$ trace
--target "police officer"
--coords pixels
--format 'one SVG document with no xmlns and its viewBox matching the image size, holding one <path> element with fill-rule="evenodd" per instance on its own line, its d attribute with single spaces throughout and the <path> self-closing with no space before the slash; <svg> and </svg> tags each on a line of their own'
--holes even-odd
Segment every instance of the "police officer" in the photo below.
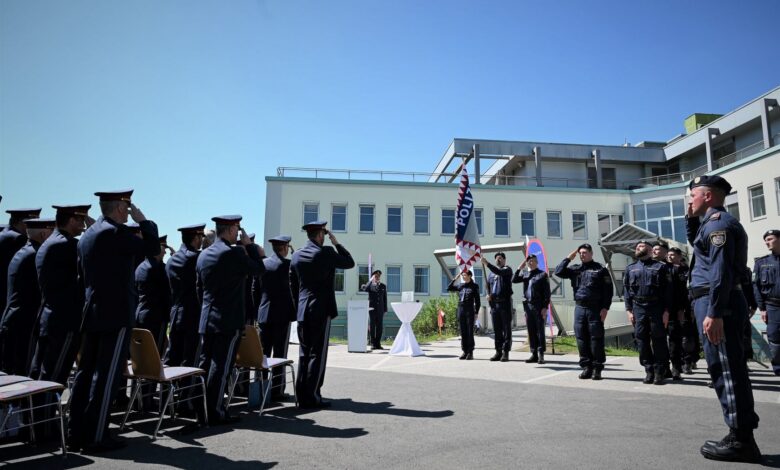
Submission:
<svg viewBox="0 0 780 470">
<path fill-rule="evenodd" d="M 207 393 L 208 425 L 237 421 L 230 417 L 224 399 L 225 389 L 234 364 L 240 338 L 246 323 L 246 276 L 264 273 L 263 259 L 264 253 L 261 247 L 252 244 L 250 238 L 240 225 L 241 215 L 227 215 L 212 218 L 216 225 L 217 240 L 201 253 L 197 261 L 197 285 L 202 301 L 199 331 L 201 338 L 201 351 L 198 367 L 207 371 Z M 230 246 L 236 243 L 241 246 Z"/>
<path fill-rule="evenodd" d="M 743 344 L 744 356 L 748 372 L 750 372 L 747 362 L 754 359 L 754 355 L 752 337 L 753 328 L 750 320 L 754 315 L 758 307 L 756 295 L 755 297 L 752 281 L 753 277 L 751 269 L 745 265 L 743 275 L 741 280 L 742 292 L 744 294 L 748 308 L 748 321 L 745 322 L 743 333 Z"/>
<path fill-rule="evenodd" d="M 684 287 L 676 281 L 674 273 L 674 267 L 668 259 L 669 246 L 664 240 L 656 240 L 652 246 L 652 259 L 661 263 L 665 266 L 670 279 L 669 286 L 671 290 L 671 299 L 668 306 L 669 318 L 666 324 L 665 335 L 665 340 L 668 345 L 669 359 L 665 365 L 664 369 L 666 378 L 671 378 L 675 381 L 682 380 L 681 374 L 683 359 L 683 349 L 682 340 L 683 336 L 682 325 L 682 320 L 678 313 L 677 301 L 680 295 L 677 290 Z M 687 284 L 684 289 L 687 294 Z"/>
<path fill-rule="evenodd" d="M 669 308 L 672 298 L 671 276 L 665 264 L 652 258 L 650 254 L 650 243 L 646 241 L 639 241 L 635 248 L 636 261 L 625 268 L 623 280 L 625 306 L 630 324 L 635 325 L 635 337 L 640 354 L 640 364 L 644 366 L 646 373 L 644 383 L 660 385 L 664 382 L 665 370 L 669 360 L 669 352 L 666 340 L 665 328 L 669 321 Z"/>
<path fill-rule="evenodd" d="M 491 309 L 491 318 L 493 323 L 495 354 L 490 360 L 508 362 L 512 343 L 512 282 L 513 273 L 511 268 L 506 265 L 506 258 L 504 252 L 497 252 L 494 256 L 497 265 L 490 264 L 486 259 L 482 257 L 482 263 L 490 272 L 488 276 L 488 283 L 489 287 L 488 302 Z"/>
<path fill-rule="evenodd" d="M 574 321 L 574 326 L 580 358 L 580 366 L 583 370 L 578 378 L 582 379 L 602 380 L 601 374 L 606 360 L 604 341 L 604 321 L 610 308 L 614 291 L 612 281 L 606 268 L 599 263 L 593 260 L 593 253 L 591 244 L 586 243 L 581 245 L 559 264 L 555 270 L 555 275 L 563 279 L 570 279 L 576 303 Z M 579 254 L 582 264 L 569 267 L 569 263 Z"/>
<path fill-rule="evenodd" d="M 157 255 L 160 249 L 156 224 L 148 219 L 131 201 L 133 190 L 94 193 L 100 200 L 101 216 L 82 236 L 78 243 L 78 268 L 85 285 L 85 301 L 81 331 L 83 336 L 79 365 L 71 395 L 69 429 L 69 447 L 75 450 L 81 448 L 86 452 L 97 452 L 124 447 L 125 443 L 108 437 L 109 404 L 116 391 L 116 385 L 126 366 L 129 336 L 133 325 L 137 303 L 134 274 L 137 259 Z M 125 224 L 129 216 L 140 225 L 141 238 L 134 236 Z"/>
<path fill-rule="evenodd" d="M 2 356 L 0 356 L 0 369 L 11 375 L 29 376 L 31 358 L 35 342 L 33 335 L 41 304 L 41 298 L 35 266 L 36 254 L 41 245 L 50 235 L 55 227 L 55 219 L 28 219 L 24 221 L 28 240 L 24 246 L 16 252 L 8 267 L 7 305 L 0 321 L 0 334 L 2 338 Z"/>
<path fill-rule="evenodd" d="M 279 235 L 268 240 L 272 247 L 273 254 L 263 260 L 265 270 L 260 281 L 262 286 L 257 318 L 260 328 L 260 334 L 265 357 L 287 358 L 291 322 L 295 321 L 296 315 L 290 285 L 290 261 L 287 257 L 289 253 L 291 237 L 284 235 Z M 274 375 L 272 385 L 272 398 L 278 400 L 284 397 L 285 383 L 285 375 L 283 371 L 277 370 Z"/>
<path fill-rule="evenodd" d="M 465 268 L 461 273 L 460 277 L 462 281 L 456 286 L 457 276 L 452 279 L 447 288 L 448 292 L 458 292 L 458 299 L 457 316 L 460 328 L 462 355 L 458 358 L 461 360 L 472 360 L 475 345 L 474 336 L 474 328 L 475 320 L 480 308 L 480 300 L 479 287 L 472 279 L 472 272 Z"/>
<path fill-rule="evenodd" d="M 369 336 L 373 350 L 383 350 L 381 342 L 383 331 L 383 319 L 384 315 L 387 311 L 387 289 L 385 284 L 380 281 L 382 273 L 382 271 L 377 269 L 372 272 L 371 279 L 367 283 L 360 286 L 360 290 L 368 293 L 369 301 L 369 315 L 370 319 L 369 330 Z"/>
<path fill-rule="evenodd" d="M 745 298 L 741 291 L 741 280 L 747 261 L 747 236 L 741 224 L 724 209 L 724 201 L 731 188 L 730 184 L 720 176 L 704 176 L 693 179 L 689 185 L 690 195 L 687 212 L 687 238 L 695 250 L 690 285 L 697 325 L 703 338 L 703 346 L 709 372 L 722 407 L 725 420 L 731 431 L 721 442 L 708 441 L 700 448 L 703 456 L 710 459 L 755 462 L 762 458 L 753 436 L 753 431 L 758 425 L 759 418 L 755 412 L 751 385 L 744 360 L 742 333 L 748 316 Z M 704 217 L 700 223 L 698 216 Z"/>
<path fill-rule="evenodd" d="M 138 294 L 138 304 L 136 312 L 136 328 L 146 329 L 150 331 L 155 339 L 160 356 L 164 354 L 165 340 L 171 305 L 171 297 L 169 284 L 163 260 L 167 243 L 167 236 L 159 236 L 160 252 L 157 256 L 147 257 L 135 270 L 135 281 Z"/>
<path fill-rule="evenodd" d="M 19 209 L 5 210 L 10 216 L 9 224 L 0 233 L 0 315 L 5 309 L 7 298 L 7 284 L 8 266 L 11 260 L 18 250 L 22 248 L 27 242 L 26 228 L 24 222 L 25 219 L 33 219 L 39 217 L 41 210 L 39 207 L 34 209 Z"/>
<path fill-rule="evenodd" d="M 254 325 L 257 319 L 261 289 L 261 275 L 249 275 L 246 280 L 245 296 L 246 298 L 245 305 L 246 313 L 245 322 L 249 325 Z M 250 232 L 248 235 L 251 241 L 251 249 L 257 250 L 257 246 L 255 243 L 256 234 Z"/>
<path fill-rule="evenodd" d="M 754 278 L 753 283 L 755 296 L 762 319 L 767 325 L 767 337 L 769 345 L 771 363 L 775 374 L 780 376 L 780 230 L 775 229 L 766 231 L 763 237 L 765 243 L 770 252 L 769 254 L 756 259 L 753 271 Z"/>
<path fill-rule="evenodd" d="M 526 317 L 528 340 L 532 356 L 524 362 L 545 364 L 544 355 L 546 349 L 545 326 L 545 313 L 550 303 L 551 293 L 548 274 L 538 268 L 538 260 L 536 254 L 529 254 L 516 271 L 512 280 L 513 283 L 523 283 L 523 290 L 525 299 L 523 303 Z M 527 266 L 529 271 L 522 271 Z"/>
<path fill-rule="evenodd" d="M 687 289 L 689 270 L 687 265 L 683 264 L 683 253 L 679 248 L 671 247 L 667 255 L 667 259 L 671 266 L 672 281 L 674 285 L 673 292 L 674 296 L 673 305 L 673 310 L 670 314 L 670 324 L 673 319 L 680 325 L 682 356 L 681 372 L 687 375 L 691 375 L 699 358 L 700 345 L 699 336 L 691 308 Z M 670 349 L 672 341 L 670 337 Z"/>
<path fill-rule="evenodd" d="M 312 221 L 301 228 L 307 232 L 308 240 L 305 246 L 293 254 L 291 265 L 290 280 L 293 298 L 297 309 L 299 348 L 300 354 L 296 390 L 299 407 L 305 409 L 329 407 L 331 403 L 323 400 L 320 391 L 324 381 L 331 320 L 338 315 L 334 287 L 335 269 L 352 269 L 355 264 L 351 255 L 326 228 L 327 221 Z M 335 248 L 323 246 L 326 234 Z"/>
</svg>

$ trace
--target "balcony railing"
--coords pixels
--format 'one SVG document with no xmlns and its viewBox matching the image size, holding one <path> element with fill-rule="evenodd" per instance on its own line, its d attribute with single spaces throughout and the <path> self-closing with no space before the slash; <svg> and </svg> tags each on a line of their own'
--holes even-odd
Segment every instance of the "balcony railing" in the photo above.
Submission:
<svg viewBox="0 0 780 470">
<path fill-rule="evenodd" d="M 749 145 L 735 152 L 717 159 L 713 162 L 713 166 L 716 170 L 727 165 L 743 159 L 755 154 L 765 149 L 763 140 Z"/>
</svg>

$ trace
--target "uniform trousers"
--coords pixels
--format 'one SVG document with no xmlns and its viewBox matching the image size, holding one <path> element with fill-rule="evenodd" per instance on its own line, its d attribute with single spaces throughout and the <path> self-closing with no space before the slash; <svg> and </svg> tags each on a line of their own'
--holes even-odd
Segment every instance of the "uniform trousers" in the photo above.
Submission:
<svg viewBox="0 0 780 470">
<path fill-rule="evenodd" d="M 684 362 L 692 365 L 696 364 L 700 357 L 701 344 L 699 331 L 696 325 L 696 319 L 691 310 L 686 309 L 684 315 L 684 319 L 682 323 L 682 336 L 683 358 Z"/>
<path fill-rule="evenodd" d="M 30 374 L 32 379 L 57 382 L 67 387 L 67 382 L 79 349 L 81 337 L 78 332 L 68 332 L 60 330 L 55 333 L 51 333 L 38 338 L 32 363 Z M 35 406 L 42 406 L 49 403 L 55 403 L 59 398 L 59 393 L 50 392 L 36 396 Z M 36 428 L 36 437 L 48 437 L 53 435 L 56 426 L 54 422 L 46 422 Z M 46 407 L 36 410 L 36 421 L 46 418 L 54 418 L 54 407 Z"/>
<path fill-rule="evenodd" d="M 264 323 L 260 323 L 260 336 L 263 348 L 263 353 L 265 357 L 282 358 L 287 358 L 291 322 L 285 321 L 286 322 Z M 286 383 L 286 376 L 284 368 L 276 368 L 272 381 L 272 386 L 271 395 L 277 397 L 284 394 Z"/>
<path fill-rule="evenodd" d="M 600 317 L 600 309 L 597 307 L 591 307 L 578 304 L 575 309 L 574 322 L 574 329 L 580 358 L 579 363 L 580 367 L 586 369 L 590 368 L 598 370 L 602 370 L 606 360 L 604 334 L 604 325 Z"/>
<path fill-rule="evenodd" d="M 475 345 L 474 336 L 475 313 L 470 311 L 465 312 L 458 312 L 458 318 L 461 336 L 461 348 L 464 353 L 473 353 Z"/>
<path fill-rule="evenodd" d="M 300 406 L 311 406 L 319 404 L 322 400 L 321 391 L 324 380 L 327 358 L 331 320 L 326 314 L 323 318 L 313 318 L 298 322 L 299 356 L 298 373 L 296 379 L 296 394 Z"/>
<path fill-rule="evenodd" d="M 669 350 L 666 339 L 666 334 L 663 324 L 663 309 L 659 306 L 650 306 L 635 304 L 633 312 L 635 321 L 635 337 L 640 355 L 639 357 L 640 363 L 648 372 L 663 373 L 669 360 Z"/>
<path fill-rule="evenodd" d="M 769 348 L 771 362 L 775 375 L 780 375 L 780 306 L 776 306 L 767 304 L 766 308 L 768 320 L 767 327 L 767 337 Z"/>
<path fill-rule="evenodd" d="M 228 404 L 224 399 L 234 366 L 240 339 L 243 329 L 237 329 L 220 332 L 208 332 L 201 335 L 201 349 L 198 367 L 206 371 L 206 398 L 209 421 L 214 422 L 224 419 L 228 416 L 227 410 Z M 199 414 L 201 407 L 197 407 Z"/>
<path fill-rule="evenodd" d="M 496 351 L 507 352 L 511 350 L 512 340 L 512 305 L 510 300 L 490 302 L 491 312 L 491 318 L 493 323 L 494 335 L 494 345 Z"/>
<path fill-rule="evenodd" d="M 545 325 L 544 317 L 542 314 L 542 309 L 535 306 L 528 301 L 524 301 L 523 304 L 525 312 L 528 338 L 531 353 L 535 355 L 539 352 L 544 353 L 546 350 Z"/>
<path fill-rule="evenodd" d="M 671 313 L 667 329 L 668 335 L 668 348 L 670 361 L 673 367 L 680 371 L 682 366 L 684 355 L 683 336 L 684 338 L 683 323 L 676 318 L 676 313 Z"/>
<path fill-rule="evenodd" d="M 380 347 L 383 333 L 383 322 L 384 312 L 374 311 L 376 310 L 369 310 L 369 337 L 372 347 Z"/>
</svg>

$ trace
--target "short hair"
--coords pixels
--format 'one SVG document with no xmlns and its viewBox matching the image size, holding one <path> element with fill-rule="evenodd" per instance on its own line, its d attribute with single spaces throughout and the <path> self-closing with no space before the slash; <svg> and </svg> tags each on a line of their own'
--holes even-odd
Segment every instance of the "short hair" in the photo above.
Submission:
<svg viewBox="0 0 780 470">
<path fill-rule="evenodd" d="M 66 227 L 72 217 L 76 217 L 74 214 L 65 212 L 57 211 L 55 218 L 55 222 L 58 227 Z"/>
<path fill-rule="evenodd" d="M 494 254 L 494 259 L 498 258 L 500 256 L 505 259 L 506 259 L 506 256 L 504 252 L 498 252 Z"/>
<path fill-rule="evenodd" d="M 310 240 L 311 239 L 315 238 L 320 232 L 324 232 L 326 230 L 325 228 L 321 226 L 317 226 L 317 227 L 313 229 L 307 230 L 307 236 Z"/>
<path fill-rule="evenodd" d="M 189 246 L 195 239 L 195 238 L 199 236 L 203 236 L 203 233 L 199 232 L 182 232 L 181 237 L 182 241 L 184 244 Z"/>
<path fill-rule="evenodd" d="M 112 200 L 102 201 L 102 199 L 99 203 L 102 215 L 105 216 L 109 216 L 115 211 L 116 211 L 120 204 L 126 204 L 126 201 L 116 200 Z"/>
<path fill-rule="evenodd" d="M 592 253 L 593 251 L 591 244 L 585 243 L 579 246 L 577 250 L 578 252 L 583 248 Z"/>
<path fill-rule="evenodd" d="M 216 224 L 216 233 L 217 235 L 221 235 L 229 230 L 233 225 L 234 224 Z"/>
</svg>

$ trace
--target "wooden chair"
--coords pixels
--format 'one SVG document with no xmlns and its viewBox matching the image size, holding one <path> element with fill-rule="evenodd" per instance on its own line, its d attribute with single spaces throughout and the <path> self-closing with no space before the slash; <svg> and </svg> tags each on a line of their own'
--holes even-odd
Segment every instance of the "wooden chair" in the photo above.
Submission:
<svg viewBox="0 0 780 470">
<path fill-rule="evenodd" d="M 58 421 L 59 425 L 63 458 L 67 456 L 62 406 L 60 396 L 65 387 L 57 382 L 31 380 L 29 377 L 9 375 L 2 375 L 0 379 L 0 407 L 5 408 L 6 412 L 0 425 L 0 433 L 29 426 L 31 440 L 35 442 L 34 425 L 52 421 Z M 56 401 L 35 406 L 32 398 L 37 395 L 55 391 Z M 52 417 L 44 417 L 36 421 L 33 411 L 56 406 L 59 415 Z M 22 415 L 29 412 L 29 422 L 10 428 L 5 428 L 11 416 Z M 26 398 L 27 407 L 14 408 L 14 403 L 24 403 Z"/>
<path fill-rule="evenodd" d="M 156 384 L 168 386 L 169 390 L 164 401 L 160 406 L 160 416 L 152 438 L 157 439 L 158 432 L 165 415 L 166 409 L 170 408 L 171 417 L 174 418 L 173 404 L 180 403 L 193 399 L 202 397 L 205 417 L 208 421 L 208 414 L 206 402 L 206 389 L 204 377 L 205 372 L 201 369 L 190 367 L 165 367 L 162 363 L 154 338 L 149 330 L 141 329 L 133 329 L 130 343 L 131 363 L 125 376 L 134 381 L 133 392 L 119 431 L 123 429 L 142 385 L 147 384 Z M 177 391 L 181 391 L 200 386 L 202 395 L 193 395 L 175 402 L 174 396 Z M 179 386 L 179 381 L 188 378 L 197 378 L 200 383 L 194 383 L 190 385 Z"/>
<path fill-rule="evenodd" d="M 259 415 L 262 415 L 267 398 L 272 390 L 273 372 L 277 369 L 281 368 L 289 371 L 291 375 L 291 381 L 293 385 L 293 394 L 297 406 L 297 397 L 294 386 L 295 380 L 294 361 L 290 359 L 278 358 L 269 358 L 264 356 L 263 350 L 258 330 L 251 325 L 247 325 L 240 342 L 233 372 L 230 377 L 228 407 L 233 398 L 236 385 L 240 383 L 248 383 L 252 381 L 252 375 L 256 376 L 254 381 L 260 381 L 262 396 Z M 247 373 L 246 380 L 241 380 L 241 374 Z"/>
</svg>

